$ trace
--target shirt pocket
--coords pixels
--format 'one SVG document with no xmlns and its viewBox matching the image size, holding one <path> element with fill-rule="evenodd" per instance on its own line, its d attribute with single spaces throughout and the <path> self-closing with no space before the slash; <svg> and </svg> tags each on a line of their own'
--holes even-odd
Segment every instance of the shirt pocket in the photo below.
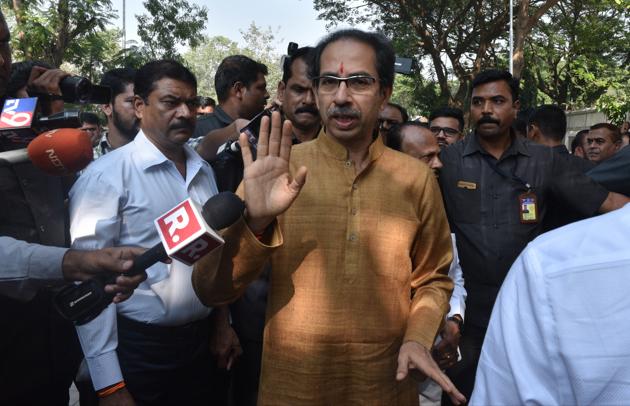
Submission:
<svg viewBox="0 0 630 406">
<path fill-rule="evenodd" d="M 450 198 L 452 203 L 448 209 L 448 214 L 450 219 L 457 223 L 469 224 L 481 222 L 482 214 L 482 204 L 481 206 L 482 191 L 478 183 L 463 180 L 468 184 L 472 184 L 476 185 L 474 189 L 469 186 L 467 187 L 461 187 L 461 182 L 458 182 L 452 190 L 450 194 Z"/>
</svg>

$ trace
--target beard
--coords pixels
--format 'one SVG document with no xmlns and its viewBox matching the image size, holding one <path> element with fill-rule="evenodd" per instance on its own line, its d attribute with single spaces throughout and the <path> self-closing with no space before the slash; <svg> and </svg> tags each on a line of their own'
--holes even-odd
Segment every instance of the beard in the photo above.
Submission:
<svg viewBox="0 0 630 406">
<path fill-rule="evenodd" d="M 112 118 L 113 124 L 117 129 L 121 135 L 130 141 L 134 139 L 137 134 L 139 130 L 139 123 L 138 119 L 134 117 L 135 118 L 131 122 L 127 122 L 121 118 L 121 116 L 117 113 L 115 109 L 112 109 Z"/>
</svg>

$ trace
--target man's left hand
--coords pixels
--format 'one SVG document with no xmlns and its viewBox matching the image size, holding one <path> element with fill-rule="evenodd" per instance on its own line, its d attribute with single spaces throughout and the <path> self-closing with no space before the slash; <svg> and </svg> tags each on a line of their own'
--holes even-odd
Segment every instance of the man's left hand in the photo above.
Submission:
<svg viewBox="0 0 630 406">
<path fill-rule="evenodd" d="M 436 361 L 441 369 L 447 369 L 452 367 L 458 362 L 458 348 L 461 335 L 459 324 L 452 320 L 447 320 L 441 332 L 442 339 L 435 347 L 433 352 Z"/>
<path fill-rule="evenodd" d="M 428 349 L 423 346 L 419 343 L 414 341 L 407 341 L 401 346 L 398 358 L 398 366 L 396 376 L 396 380 L 403 381 L 412 370 L 416 370 L 436 382 L 450 398 L 455 405 L 460 405 L 465 403 L 466 399 L 457 389 L 436 363 Z"/>
<path fill-rule="evenodd" d="M 214 315 L 211 315 L 210 348 L 210 352 L 217 359 L 217 368 L 230 370 L 235 361 L 243 352 L 241 348 L 239 339 L 234 330 L 230 325 L 227 317 L 227 308 L 217 308 L 213 310 Z"/>
</svg>

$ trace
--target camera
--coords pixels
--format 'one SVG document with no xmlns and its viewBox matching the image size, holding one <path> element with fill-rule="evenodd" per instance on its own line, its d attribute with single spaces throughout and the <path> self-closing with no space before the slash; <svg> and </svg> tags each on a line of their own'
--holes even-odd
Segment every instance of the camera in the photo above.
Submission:
<svg viewBox="0 0 630 406">
<path fill-rule="evenodd" d="M 87 78 L 79 76 L 67 76 L 60 81 L 59 86 L 61 90 L 63 101 L 67 103 L 75 103 L 84 104 L 88 103 L 97 104 L 106 104 L 110 102 L 111 96 L 111 89 L 106 86 L 95 85 Z"/>
</svg>

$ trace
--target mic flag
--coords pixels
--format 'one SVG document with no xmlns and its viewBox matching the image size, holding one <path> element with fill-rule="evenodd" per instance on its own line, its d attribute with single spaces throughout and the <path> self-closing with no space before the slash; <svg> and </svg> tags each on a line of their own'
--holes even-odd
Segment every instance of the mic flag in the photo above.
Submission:
<svg viewBox="0 0 630 406">
<path fill-rule="evenodd" d="M 169 256 L 186 264 L 191 265 L 200 258 L 224 243 L 224 240 L 204 220 L 201 207 L 195 202 L 189 198 L 164 214 L 155 220 L 157 230 L 166 252 Z"/>
<path fill-rule="evenodd" d="M 53 175 L 65 175 L 73 173 L 83 169 L 92 161 L 93 157 L 92 145 L 88 134 L 84 131 L 66 128 L 48 131 L 41 134 L 28 144 L 27 150 L 30 158 L 34 165 L 46 173 Z"/>
<path fill-rule="evenodd" d="M 162 241 L 134 259 L 134 265 L 125 275 L 129 276 L 138 274 L 157 262 L 168 258 L 167 253 L 179 261 L 191 264 L 213 249 L 223 244 L 223 240 L 216 231 L 232 225 L 240 218 L 245 208 L 244 202 L 232 192 L 222 192 L 210 198 L 204 205 L 202 209 L 189 198 L 155 220 Z M 104 274 L 75 285 L 67 286 L 55 295 L 54 305 L 63 317 L 80 325 L 89 322 L 111 303 L 112 295 L 105 293 L 104 286 L 115 281 L 116 275 Z"/>
<path fill-rule="evenodd" d="M 35 114 L 37 105 L 37 98 L 24 98 L 22 99 L 7 99 L 4 104 L 0 116 L 0 131 L 11 143 L 18 144 L 25 144 L 31 140 L 36 135 L 31 127 L 34 123 Z"/>
</svg>

